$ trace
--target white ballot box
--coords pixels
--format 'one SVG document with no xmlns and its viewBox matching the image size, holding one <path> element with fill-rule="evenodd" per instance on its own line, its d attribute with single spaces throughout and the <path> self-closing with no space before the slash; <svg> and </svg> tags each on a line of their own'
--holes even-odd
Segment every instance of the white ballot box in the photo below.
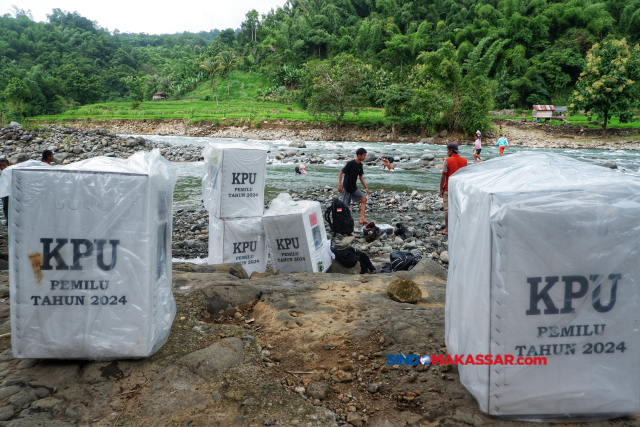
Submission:
<svg viewBox="0 0 640 427">
<path fill-rule="evenodd" d="M 127 160 L 100 157 L 56 168 L 42 163 L 12 168 L 0 187 L 10 189 L 9 241 L 12 348 L 14 357 L 104 360 L 114 358 L 144 357 L 153 354 L 166 342 L 176 310 L 172 292 L 171 236 L 172 224 L 172 196 L 177 177 L 172 166 L 155 150 L 151 153 L 136 153 Z"/>
<path fill-rule="evenodd" d="M 325 272 L 331 265 L 331 257 L 326 245 L 327 239 L 321 207 L 318 202 L 306 201 L 294 202 L 287 193 L 281 193 L 271 204 L 263 218 L 271 259 L 275 270 L 281 269 L 283 273 L 289 273 L 294 271 Z"/>
<path fill-rule="evenodd" d="M 205 161 L 205 171 L 202 183 L 203 198 L 206 209 L 215 216 L 222 219 L 262 216 L 264 209 L 264 193 L 266 169 L 267 147 L 256 143 L 236 142 L 234 143 L 211 143 L 204 149 L 203 154 Z"/>
<path fill-rule="evenodd" d="M 244 218 L 223 220 L 209 214 L 209 264 L 233 263 L 242 265 L 246 272 L 250 275 L 255 271 L 261 273 L 265 272 L 268 259 L 266 237 L 263 225 L 262 217 Z"/>
<path fill-rule="evenodd" d="M 480 356 L 485 363 L 459 366 L 461 381 L 477 400 L 482 411 L 490 415 L 527 420 L 596 419 L 640 412 L 640 371 L 636 370 L 640 356 L 640 182 L 637 177 L 554 154 L 519 153 L 465 167 L 452 176 L 449 183 L 449 251 L 450 257 L 446 301 L 446 344 L 450 354 Z M 487 364 L 485 355 L 491 355 L 492 365 Z"/>
</svg>

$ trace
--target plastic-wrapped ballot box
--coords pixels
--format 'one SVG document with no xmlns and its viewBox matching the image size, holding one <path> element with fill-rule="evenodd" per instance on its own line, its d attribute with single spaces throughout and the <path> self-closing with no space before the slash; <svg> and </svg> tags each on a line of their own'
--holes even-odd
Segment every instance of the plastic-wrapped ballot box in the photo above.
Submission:
<svg viewBox="0 0 640 427">
<path fill-rule="evenodd" d="M 35 161 L 25 167 L 11 168 L 0 187 L 10 189 L 9 233 L 12 346 L 14 358 L 46 358 L 98 360 L 150 356 L 166 342 L 176 310 L 172 292 L 171 238 L 172 222 L 172 195 L 176 177 L 173 167 L 156 150 L 152 153 L 136 153 L 127 160 L 100 157 L 60 167 L 53 167 Z"/>
<path fill-rule="evenodd" d="M 255 271 L 261 273 L 265 272 L 268 259 L 266 237 L 263 226 L 262 217 L 245 218 L 222 220 L 210 214 L 209 219 L 209 264 L 233 263 L 242 265 L 246 272 L 250 275 Z"/>
<path fill-rule="evenodd" d="M 294 202 L 287 193 L 281 193 L 271 204 L 263 218 L 271 259 L 275 270 L 281 269 L 283 273 L 289 273 L 294 271 L 325 272 L 331 265 L 331 258 L 327 244 L 326 234 L 321 207 L 318 202 L 306 201 Z"/>
<path fill-rule="evenodd" d="M 205 173 L 202 181 L 203 197 L 205 208 L 216 217 L 225 219 L 262 216 L 264 209 L 264 193 L 266 169 L 267 147 L 256 143 L 237 142 L 235 143 L 211 143 L 204 149 L 203 154 L 205 161 Z"/>
<path fill-rule="evenodd" d="M 480 356 L 485 364 L 467 364 L 459 367 L 461 381 L 477 400 L 482 411 L 490 415 L 524 419 L 604 418 L 640 412 L 640 327 L 640 182 L 637 177 L 553 154 L 519 153 L 463 168 L 451 177 L 449 185 L 449 240 L 450 258 L 446 302 L 446 343 L 450 354 Z M 491 355 L 492 365 L 487 364 L 485 355 Z"/>
</svg>

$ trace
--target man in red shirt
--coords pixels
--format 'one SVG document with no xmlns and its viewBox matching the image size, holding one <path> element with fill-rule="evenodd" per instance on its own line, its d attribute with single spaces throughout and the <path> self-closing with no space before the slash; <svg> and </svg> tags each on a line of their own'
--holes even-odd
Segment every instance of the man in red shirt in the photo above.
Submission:
<svg viewBox="0 0 640 427">
<path fill-rule="evenodd" d="M 440 185 L 440 191 L 439 195 L 443 198 L 443 205 L 445 213 L 445 230 L 440 234 L 448 235 L 448 180 L 451 175 L 461 168 L 467 166 L 467 159 L 460 157 L 457 143 L 449 143 L 447 146 L 447 153 L 448 157 L 444 162 Z"/>
</svg>

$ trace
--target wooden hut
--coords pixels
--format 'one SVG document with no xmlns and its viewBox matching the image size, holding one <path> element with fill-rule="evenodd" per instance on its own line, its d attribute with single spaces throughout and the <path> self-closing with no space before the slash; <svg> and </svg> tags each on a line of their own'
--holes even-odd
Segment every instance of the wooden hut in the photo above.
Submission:
<svg viewBox="0 0 640 427">
<path fill-rule="evenodd" d="M 552 105 L 533 105 L 532 117 L 535 122 L 538 119 L 548 119 L 552 118 L 553 112 L 555 111 L 555 107 Z"/>
<path fill-rule="evenodd" d="M 167 98 L 167 94 L 164 92 L 156 92 L 153 96 L 152 100 L 155 101 L 162 100 L 166 100 Z"/>
</svg>

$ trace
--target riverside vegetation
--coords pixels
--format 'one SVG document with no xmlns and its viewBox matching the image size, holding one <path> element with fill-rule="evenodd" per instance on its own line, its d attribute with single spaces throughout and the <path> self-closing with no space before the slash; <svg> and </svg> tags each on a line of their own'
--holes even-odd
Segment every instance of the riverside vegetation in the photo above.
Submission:
<svg viewBox="0 0 640 427">
<path fill-rule="evenodd" d="M 2 120 L 57 114 L 62 118 L 99 116 L 148 119 L 172 117 L 218 120 L 234 118 L 256 123 L 268 118 L 337 121 L 354 120 L 364 125 L 418 128 L 425 135 L 441 129 L 469 134 L 492 127 L 487 114 L 492 108 L 529 108 L 533 104 L 569 105 L 575 111 L 584 110 L 591 125 L 608 127 L 613 117 L 623 125 L 634 119 L 640 81 L 640 49 L 636 45 L 640 31 L 640 6 L 636 0 L 602 1 L 566 0 L 551 3 L 523 0 L 453 2 L 442 0 L 426 5 L 400 0 L 386 0 L 373 3 L 356 0 L 289 1 L 261 17 L 255 10 L 249 11 L 240 29 L 156 36 L 110 32 L 77 14 L 54 9 L 46 22 L 33 22 L 28 11 L 14 7 L 14 13 L 0 17 L 0 87 Z M 170 105 L 163 112 L 142 103 L 158 90 L 166 91 L 170 99 L 190 102 Z M 243 103 L 240 111 L 229 111 L 236 101 Z M 77 109 L 82 106 L 99 103 L 95 108 Z"/>
</svg>

